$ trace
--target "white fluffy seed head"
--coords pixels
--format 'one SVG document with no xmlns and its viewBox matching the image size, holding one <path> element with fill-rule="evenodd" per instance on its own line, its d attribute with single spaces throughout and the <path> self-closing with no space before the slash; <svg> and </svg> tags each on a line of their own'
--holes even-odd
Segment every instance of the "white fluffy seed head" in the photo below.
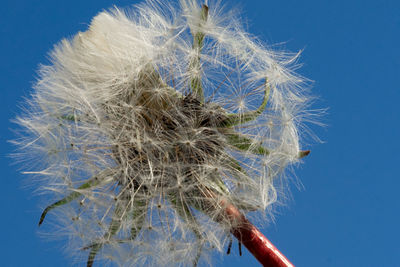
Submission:
<svg viewBox="0 0 400 267">
<path fill-rule="evenodd" d="M 217 200 L 211 201 L 209 191 L 216 198 L 226 198 L 244 212 L 270 210 L 272 204 L 277 200 L 286 167 L 299 161 L 300 146 L 298 129 L 302 112 L 308 103 L 303 88 L 306 81 L 293 72 L 299 55 L 269 49 L 243 30 L 232 14 L 225 14 L 212 2 L 205 20 L 202 7 L 196 0 L 180 0 L 180 7 L 174 7 L 154 1 L 148 1 L 127 12 L 117 8 L 99 14 L 92 21 L 88 30 L 77 34 L 70 40 L 62 40 L 51 52 L 51 64 L 40 67 L 38 80 L 24 113 L 16 120 L 25 130 L 17 143 L 20 147 L 20 156 L 32 165 L 29 171 L 42 178 L 40 190 L 53 194 L 55 201 L 76 194 L 70 201 L 51 210 L 49 216 L 62 226 L 59 232 L 69 235 L 72 249 L 90 251 L 94 244 L 101 244 L 97 257 L 124 265 L 185 265 L 197 259 L 207 260 L 207 253 L 213 249 L 222 250 L 232 225 L 219 219 L 221 211 Z M 268 104 L 257 117 L 240 124 L 229 124 L 229 116 L 244 117 L 262 104 L 267 88 L 269 92 Z M 193 93 L 193 82 L 200 78 L 205 102 Z M 201 47 L 194 46 L 193 36 L 199 33 L 205 34 Z"/>
</svg>

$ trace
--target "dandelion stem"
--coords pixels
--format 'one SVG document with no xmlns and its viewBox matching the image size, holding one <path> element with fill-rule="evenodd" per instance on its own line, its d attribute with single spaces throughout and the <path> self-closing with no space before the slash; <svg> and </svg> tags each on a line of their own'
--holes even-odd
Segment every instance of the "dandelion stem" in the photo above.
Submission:
<svg viewBox="0 0 400 267">
<path fill-rule="evenodd" d="M 224 208 L 224 214 L 220 216 L 219 220 L 224 220 L 228 219 L 230 224 L 232 225 L 231 232 L 238 240 L 241 243 L 248 249 L 263 266 L 276 267 L 295 267 L 254 225 L 249 222 L 246 218 L 235 206 L 223 200 L 219 202 Z"/>
<path fill-rule="evenodd" d="M 217 215 L 207 212 L 215 221 L 221 224 L 228 225 L 230 228 L 230 232 L 238 239 L 239 243 L 243 244 L 264 267 L 295 267 L 270 241 L 245 217 L 236 206 L 231 203 L 225 198 L 217 195 L 212 190 L 203 191 L 206 200 L 205 204 L 211 210 L 214 206 L 214 210 L 218 206 L 221 210 Z"/>
</svg>

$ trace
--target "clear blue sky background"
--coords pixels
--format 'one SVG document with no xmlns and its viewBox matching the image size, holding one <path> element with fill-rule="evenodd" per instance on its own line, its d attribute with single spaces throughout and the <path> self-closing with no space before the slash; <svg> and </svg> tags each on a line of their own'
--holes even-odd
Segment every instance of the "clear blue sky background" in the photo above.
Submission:
<svg viewBox="0 0 400 267">
<path fill-rule="evenodd" d="M 323 120 L 329 126 L 325 128 L 314 127 L 315 132 L 326 143 L 311 145 L 312 153 L 296 172 L 305 187 L 299 190 L 294 184 L 291 189 L 293 197 L 285 208 L 281 208 L 275 224 L 262 229 L 269 239 L 297 266 L 400 266 L 400 203 L 399 199 L 400 179 L 399 171 L 400 159 L 400 0 L 283 0 L 279 1 L 253 0 L 239 3 L 244 16 L 248 18 L 248 30 L 270 43 L 286 42 L 283 46 L 289 50 L 305 49 L 301 61 L 304 65 L 300 73 L 314 80 L 314 93 L 322 98 L 315 107 L 328 107 L 329 111 Z M 57 1 L 52 0 L 32 1 L 2 0 L 0 22 L 0 85 L 1 89 L 0 106 L 0 167 L 1 171 L 0 190 L 1 217 L 0 222 L 0 266 L 71 266 L 71 262 L 62 252 L 63 243 L 45 241 L 37 235 L 37 224 L 41 211 L 36 197 L 32 197 L 32 188 L 23 188 L 23 177 L 7 156 L 14 148 L 6 142 L 14 137 L 10 130 L 16 127 L 9 122 L 19 111 L 17 105 L 30 91 L 38 63 L 46 62 L 46 54 L 61 37 L 70 36 L 79 30 L 85 30 L 92 17 L 100 11 L 113 5 L 128 6 L 138 1 L 79 0 Z M 243 257 L 238 257 L 235 243 L 233 256 L 215 257 L 217 266 L 259 266 L 246 250 Z M 231 6 L 237 5 L 240 1 L 230 1 Z"/>
</svg>

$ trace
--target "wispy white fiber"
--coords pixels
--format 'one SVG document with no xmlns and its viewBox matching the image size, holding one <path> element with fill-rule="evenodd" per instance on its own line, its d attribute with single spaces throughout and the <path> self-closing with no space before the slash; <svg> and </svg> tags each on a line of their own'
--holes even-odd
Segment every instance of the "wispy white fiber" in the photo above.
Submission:
<svg viewBox="0 0 400 267">
<path fill-rule="evenodd" d="M 58 43 L 50 53 L 50 64 L 40 66 L 38 79 L 33 92 L 17 122 L 23 129 L 17 143 L 19 160 L 24 162 L 24 172 L 37 178 L 34 186 L 42 193 L 52 196 L 47 205 L 63 199 L 68 201 L 52 205 L 43 223 L 59 235 L 68 237 L 70 250 L 79 255 L 89 256 L 88 266 L 97 261 L 111 262 L 123 266 L 154 266 L 191 265 L 200 262 L 211 264 L 207 255 L 214 250 L 224 251 L 232 225 L 220 219 L 221 208 L 217 199 L 225 198 L 245 213 L 257 211 L 259 215 L 269 214 L 272 206 L 281 196 L 287 167 L 297 163 L 302 156 L 299 134 L 303 121 L 307 121 L 308 98 L 305 89 L 308 81 L 295 73 L 299 54 L 272 50 L 243 29 L 235 14 L 224 10 L 220 2 L 210 1 L 202 3 L 196 0 L 180 0 L 178 4 L 166 4 L 156 1 L 148 1 L 128 10 L 113 8 L 94 17 L 88 30 Z M 260 109 L 259 115 L 248 115 Z"/>
</svg>

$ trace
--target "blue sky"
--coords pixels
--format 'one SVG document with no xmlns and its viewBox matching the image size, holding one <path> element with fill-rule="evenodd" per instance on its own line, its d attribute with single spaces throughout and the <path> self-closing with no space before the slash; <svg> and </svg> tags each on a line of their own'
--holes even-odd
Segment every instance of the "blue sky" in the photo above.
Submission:
<svg viewBox="0 0 400 267">
<path fill-rule="evenodd" d="M 301 60 L 304 65 L 298 72 L 314 81 L 313 94 L 320 97 L 314 108 L 330 108 L 322 120 L 328 126 L 324 128 L 312 126 L 313 130 L 325 143 L 310 143 L 311 154 L 296 171 L 302 187 L 291 184 L 292 196 L 285 207 L 279 209 L 275 224 L 262 228 L 268 238 L 297 266 L 399 266 L 400 210 L 399 192 L 400 180 L 397 168 L 400 161 L 400 104 L 400 2 L 396 0 L 334 0 L 287 0 L 276 1 L 254 0 L 250 1 L 229 1 L 229 5 L 238 5 L 247 19 L 249 31 L 271 44 L 285 42 L 281 45 L 289 51 L 304 50 Z M 72 36 L 75 32 L 85 30 L 92 17 L 102 10 L 114 5 L 126 7 L 139 1 L 74 0 L 64 1 L 19 1 L 3 0 L 0 21 L 1 43 L 0 83 L 3 94 L 0 98 L 0 118 L 2 126 L 0 130 L 0 166 L 2 173 L 0 182 L 1 228 L 1 266 L 71 266 L 71 261 L 61 252 L 65 242 L 48 241 L 38 236 L 37 224 L 40 213 L 38 198 L 32 195 L 33 189 L 24 185 L 23 177 L 7 155 L 14 149 L 7 141 L 15 135 L 9 130 L 16 127 L 9 121 L 20 112 L 18 106 L 24 96 L 28 96 L 39 63 L 46 63 L 46 53 L 63 37 Z M 232 256 L 215 257 L 216 266 L 259 266 L 246 250 L 243 257 L 238 257 L 235 244 Z"/>
</svg>

